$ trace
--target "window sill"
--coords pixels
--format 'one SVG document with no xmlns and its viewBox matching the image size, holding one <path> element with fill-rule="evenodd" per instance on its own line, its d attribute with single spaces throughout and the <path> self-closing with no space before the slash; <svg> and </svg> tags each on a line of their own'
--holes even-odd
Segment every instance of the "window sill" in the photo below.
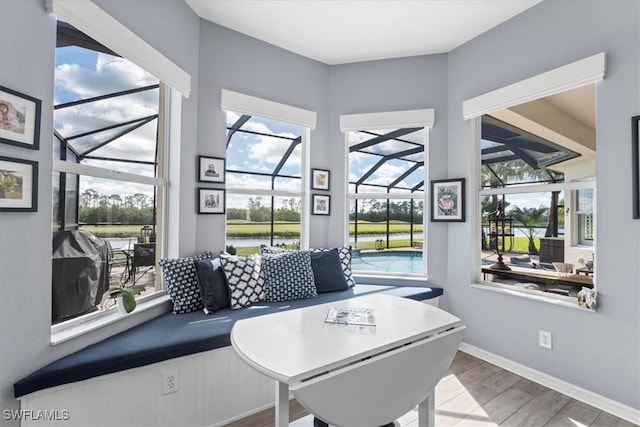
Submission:
<svg viewBox="0 0 640 427">
<path fill-rule="evenodd" d="M 469 285 L 473 288 L 480 289 L 527 299 L 569 308 L 582 311 L 591 312 L 596 312 L 596 309 L 591 309 L 578 306 L 576 298 L 550 294 L 538 291 L 522 289 L 515 289 L 511 286 L 485 282 Z"/>
<path fill-rule="evenodd" d="M 428 280 L 427 276 L 419 274 L 405 274 L 376 272 L 368 273 L 359 271 L 355 272 L 352 273 L 356 283 L 376 284 L 387 285 L 401 285 L 414 286 L 418 281 L 420 285 L 425 284 Z"/>
<path fill-rule="evenodd" d="M 94 331 L 125 319 L 129 319 L 134 316 L 167 303 L 170 300 L 168 295 L 164 292 L 158 295 L 154 295 L 139 301 L 134 312 L 128 314 L 124 314 L 117 311 L 116 306 L 103 311 L 95 312 L 51 327 L 51 337 L 50 341 L 51 345 L 56 345 L 70 340 L 77 337 Z"/>
</svg>

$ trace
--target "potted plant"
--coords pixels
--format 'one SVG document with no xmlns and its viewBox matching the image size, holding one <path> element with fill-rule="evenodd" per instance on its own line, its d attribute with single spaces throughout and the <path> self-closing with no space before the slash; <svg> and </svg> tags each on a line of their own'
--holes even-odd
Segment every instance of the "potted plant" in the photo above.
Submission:
<svg viewBox="0 0 640 427">
<path fill-rule="evenodd" d="M 116 305 L 121 313 L 130 313 L 135 309 L 137 304 L 135 299 L 135 295 L 145 288 L 141 286 L 136 286 L 126 287 L 123 283 L 118 286 L 111 287 L 106 291 L 105 291 L 102 297 L 102 306 L 106 307 L 110 305 Z M 111 300 L 111 304 L 109 304 L 109 300 Z"/>
</svg>

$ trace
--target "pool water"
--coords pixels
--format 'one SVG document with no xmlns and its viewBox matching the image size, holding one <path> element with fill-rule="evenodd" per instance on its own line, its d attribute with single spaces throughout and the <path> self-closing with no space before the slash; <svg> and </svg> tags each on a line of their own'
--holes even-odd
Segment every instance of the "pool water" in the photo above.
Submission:
<svg viewBox="0 0 640 427">
<path fill-rule="evenodd" d="M 359 253 L 354 253 L 352 260 L 352 270 L 356 272 L 359 271 L 368 271 L 406 273 L 418 274 L 423 273 L 423 258 L 421 252 L 397 252 L 383 252 Z"/>
</svg>

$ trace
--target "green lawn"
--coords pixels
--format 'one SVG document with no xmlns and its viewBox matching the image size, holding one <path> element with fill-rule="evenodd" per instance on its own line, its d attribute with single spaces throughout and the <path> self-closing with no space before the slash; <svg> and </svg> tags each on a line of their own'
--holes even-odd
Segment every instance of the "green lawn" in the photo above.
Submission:
<svg viewBox="0 0 640 427">
<path fill-rule="evenodd" d="M 227 235 L 231 237 L 258 237 L 270 235 L 270 223 L 259 223 L 242 220 L 231 220 L 227 222 Z M 274 225 L 274 233 L 279 236 L 299 237 L 300 223 L 285 222 L 276 222 Z M 369 234 L 382 234 L 386 233 L 386 223 L 382 222 L 376 223 L 359 221 L 358 226 L 358 233 L 366 235 Z M 395 221 L 391 221 L 389 233 L 410 233 L 410 224 L 405 222 Z M 423 228 L 422 224 L 414 224 L 414 233 L 421 233 Z M 351 234 L 355 231 L 355 225 L 351 222 L 350 227 Z"/>
<path fill-rule="evenodd" d="M 79 229 L 90 232 L 98 237 L 104 238 L 109 237 L 119 237 L 124 238 L 133 237 L 137 237 L 141 235 L 141 231 L 142 225 L 124 225 L 110 224 L 108 225 L 82 225 Z"/>
</svg>

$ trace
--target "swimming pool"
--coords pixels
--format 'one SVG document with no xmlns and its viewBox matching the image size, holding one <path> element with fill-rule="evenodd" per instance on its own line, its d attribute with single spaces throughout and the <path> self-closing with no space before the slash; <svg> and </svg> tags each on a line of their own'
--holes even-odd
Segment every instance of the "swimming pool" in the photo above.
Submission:
<svg viewBox="0 0 640 427">
<path fill-rule="evenodd" d="M 352 270 L 356 272 L 359 271 L 366 271 L 406 273 L 418 274 L 423 273 L 423 258 L 421 252 L 413 251 L 396 251 L 388 252 L 374 252 L 354 253 L 352 259 Z"/>
</svg>

